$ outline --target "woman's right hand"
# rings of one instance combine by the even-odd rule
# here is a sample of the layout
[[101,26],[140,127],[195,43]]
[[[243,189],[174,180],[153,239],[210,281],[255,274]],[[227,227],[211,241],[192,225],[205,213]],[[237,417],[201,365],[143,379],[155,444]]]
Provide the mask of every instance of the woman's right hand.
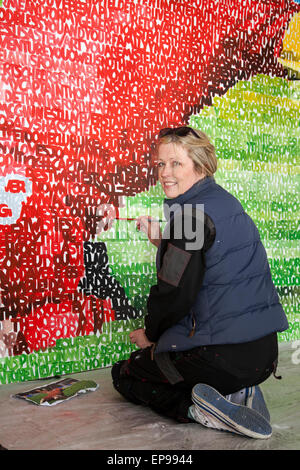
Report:
[[136,225],[138,230],[144,232],[147,236],[150,242],[156,246],[157,247],[159,246],[161,239],[162,235],[159,221],[158,221],[154,219],[149,216],[141,216],[137,218],[137,220]]

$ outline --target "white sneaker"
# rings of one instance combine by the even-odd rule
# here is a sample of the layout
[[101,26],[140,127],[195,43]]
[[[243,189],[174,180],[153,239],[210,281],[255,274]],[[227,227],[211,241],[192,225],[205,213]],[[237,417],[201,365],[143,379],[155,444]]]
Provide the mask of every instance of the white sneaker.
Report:
[[190,414],[195,421],[200,424],[208,428],[210,428],[222,431],[228,432],[232,432],[232,428],[219,421],[219,420],[215,418],[210,414],[201,409],[200,407],[194,404],[189,408]]

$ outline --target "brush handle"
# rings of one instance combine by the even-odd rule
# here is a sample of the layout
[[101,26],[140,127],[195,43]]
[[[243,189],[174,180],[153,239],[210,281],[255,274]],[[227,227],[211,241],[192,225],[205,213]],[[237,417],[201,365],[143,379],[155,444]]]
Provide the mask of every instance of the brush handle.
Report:
[[[136,218],[126,218],[120,217],[116,217],[113,219],[120,220],[134,221],[138,221],[137,220]],[[160,220],[156,220],[159,222],[163,222],[163,220],[159,219]]]

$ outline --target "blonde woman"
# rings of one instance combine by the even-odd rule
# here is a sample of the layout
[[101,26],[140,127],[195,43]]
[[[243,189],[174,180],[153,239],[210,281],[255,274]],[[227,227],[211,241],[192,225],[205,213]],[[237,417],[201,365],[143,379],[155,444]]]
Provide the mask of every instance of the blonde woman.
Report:
[[272,433],[269,414],[259,385],[276,371],[278,356],[277,332],[287,329],[288,323],[272,281],[267,257],[256,226],[237,199],[216,183],[214,175],[218,166],[214,147],[204,133],[191,127],[166,128],[159,132],[155,158],[159,180],[166,195],[164,208],[167,224],[163,235],[157,222],[148,217],[139,217],[138,227],[148,234],[149,240],[157,246],[157,284],[151,287],[148,302],[148,313],[145,318],[145,328],[130,332],[130,338],[140,349],[132,354],[129,360],[116,363],[112,368],[113,385],[125,397],[135,403],[149,406],[157,412],[181,422],[197,422],[205,426],[254,438],[269,438]]

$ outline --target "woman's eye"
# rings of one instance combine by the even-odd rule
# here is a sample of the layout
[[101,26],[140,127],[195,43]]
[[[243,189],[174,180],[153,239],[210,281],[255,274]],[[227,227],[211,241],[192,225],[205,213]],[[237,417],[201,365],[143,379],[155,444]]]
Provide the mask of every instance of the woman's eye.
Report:
[[[169,164],[172,165],[174,167],[179,166],[182,164],[178,161],[174,161]],[[157,165],[158,168],[163,168],[165,165],[165,163],[163,162],[158,162]]]

